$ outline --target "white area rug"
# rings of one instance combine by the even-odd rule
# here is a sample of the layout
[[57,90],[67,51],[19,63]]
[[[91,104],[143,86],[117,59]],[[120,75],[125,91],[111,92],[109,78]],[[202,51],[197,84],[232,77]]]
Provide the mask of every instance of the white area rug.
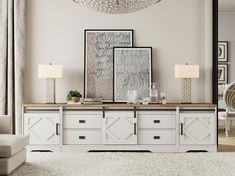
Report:
[[235,176],[235,153],[184,153],[180,154],[168,153],[30,153],[28,156],[27,162],[11,175],[16,176]]

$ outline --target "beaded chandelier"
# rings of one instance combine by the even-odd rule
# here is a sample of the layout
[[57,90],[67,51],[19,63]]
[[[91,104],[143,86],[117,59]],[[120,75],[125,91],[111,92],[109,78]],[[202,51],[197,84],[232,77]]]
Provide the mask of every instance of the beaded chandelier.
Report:
[[122,14],[134,12],[144,9],[161,1],[162,0],[72,0],[77,3],[88,7],[89,8],[100,12],[114,14]]

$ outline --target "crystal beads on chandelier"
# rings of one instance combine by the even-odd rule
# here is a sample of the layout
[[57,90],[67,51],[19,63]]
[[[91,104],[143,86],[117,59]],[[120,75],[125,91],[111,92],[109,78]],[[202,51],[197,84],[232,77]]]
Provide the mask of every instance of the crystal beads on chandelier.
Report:
[[122,14],[134,12],[144,9],[161,1],[162,0],[74,0],[74,2],[88,7],[89,8],[100,12],[114,14]]

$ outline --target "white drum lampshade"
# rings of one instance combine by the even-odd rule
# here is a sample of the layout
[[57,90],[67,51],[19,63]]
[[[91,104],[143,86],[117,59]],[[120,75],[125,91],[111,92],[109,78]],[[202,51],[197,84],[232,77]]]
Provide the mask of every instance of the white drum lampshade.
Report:
[[48,65],[38,65],[38,77],[41,78],[62,78],[63,76],[63,66],[61,65],[54,65],[50,64]]
[[175,65],[175,78],[179,78],[182,79],[182,84],[181,101],[183,103],[191,103],[191,79],[194,78],[194,79],[199,78],[199,65],[192,65],[186,64],[184,65]]
[[61,65],[54,65],[51,64],[47,65],[38,65],[38,78],[42,78],[46,79],[46,103],[51,103],[55,104],[55,78],[62,78],[63,76],[63,66]]

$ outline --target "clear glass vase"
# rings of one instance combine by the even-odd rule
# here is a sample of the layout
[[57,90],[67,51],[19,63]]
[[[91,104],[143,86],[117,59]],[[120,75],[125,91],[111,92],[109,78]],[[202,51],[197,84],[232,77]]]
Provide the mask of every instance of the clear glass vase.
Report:
[[155,82],[151,84],[150,98],[150,102],[153,103],[157,103],[158,101],[158,95],[157,86]]

